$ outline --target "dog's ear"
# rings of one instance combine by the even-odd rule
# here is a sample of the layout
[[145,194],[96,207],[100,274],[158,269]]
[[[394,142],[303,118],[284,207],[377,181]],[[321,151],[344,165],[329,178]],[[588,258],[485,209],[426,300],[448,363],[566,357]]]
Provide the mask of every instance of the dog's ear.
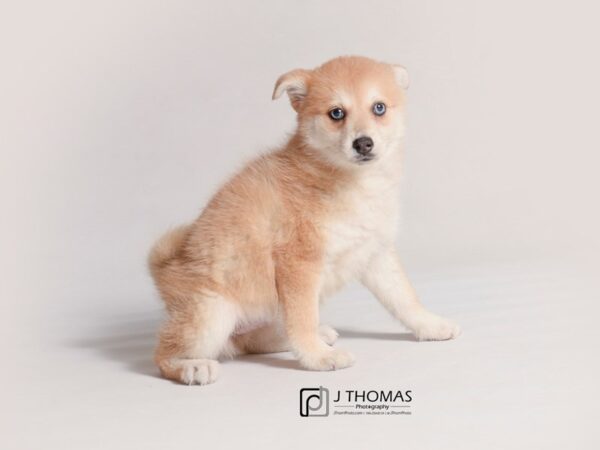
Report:
[[306,96],[307,92],[308,81],[310,76],[310,71],[302,69],[296,69],[281,75],[276,82],[272,97],[273,101],[282,95],[284,91],[288,94],[292,107],[298,112],[301,108],[303,102]]
[[400,65],[392,65],[392,67],[397,83],[405,90],[408,88],[409,84],[409,78],[407,70],[404,66]]

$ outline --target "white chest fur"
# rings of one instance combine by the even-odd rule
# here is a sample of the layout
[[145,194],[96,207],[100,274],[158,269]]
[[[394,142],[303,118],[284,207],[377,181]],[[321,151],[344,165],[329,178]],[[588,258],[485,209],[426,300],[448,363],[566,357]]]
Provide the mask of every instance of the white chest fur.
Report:
[[372,256],[384,248],[394,245],[399,213],[397,192],[398,184],[398,177],[386,176],[378,171],[359,179],[353,187],[340,194],[335,206],[336,212],[328,223],[324,224],[326,236],[325,258],[322,279],[321,297],[326,297],[360,274],[363,270],[368,270],[368,264]]

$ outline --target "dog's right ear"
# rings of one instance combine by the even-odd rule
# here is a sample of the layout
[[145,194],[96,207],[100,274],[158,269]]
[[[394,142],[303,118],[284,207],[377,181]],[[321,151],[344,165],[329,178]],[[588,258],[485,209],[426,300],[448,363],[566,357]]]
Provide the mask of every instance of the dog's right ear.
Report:
[[302,69],[296,69],[280,76],[275,85],[272,98],[274,100],[280,97],[284,91],[288,94],[292,107],[298,112],[301,108],[307,93],[308,82],[310,75],[310,71]]

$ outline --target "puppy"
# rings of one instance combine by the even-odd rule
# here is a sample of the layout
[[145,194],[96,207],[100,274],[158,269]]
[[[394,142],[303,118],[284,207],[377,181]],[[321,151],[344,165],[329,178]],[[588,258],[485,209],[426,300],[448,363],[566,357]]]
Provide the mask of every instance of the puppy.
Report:
[[297,116],[297,131],[282,148],[255,160],[221,187],[195,222],[169,232],[156,243],[149,256],[149,268],[166,306],[168,318],[160,332],[155,361],[164,377],[188,384],[208,384],[218,379],[219,359],[240,354],[293,351],[302,367],[311,370],[334,370],[351,366],[355,360],[349,352],[331,346],[338,336],[334,329],[319,324],[319,303],[354,278],[360,280],[398,320],[422,340],[447,340],[459,335],[458,326],[422,307],[402,268],[394,246],[398,216],[397,190],[399,186],[407,73],[404,68],[361,57],[339,57],[313,70],[296,69],[281,76],[275,84],[273,100],[286,93]]

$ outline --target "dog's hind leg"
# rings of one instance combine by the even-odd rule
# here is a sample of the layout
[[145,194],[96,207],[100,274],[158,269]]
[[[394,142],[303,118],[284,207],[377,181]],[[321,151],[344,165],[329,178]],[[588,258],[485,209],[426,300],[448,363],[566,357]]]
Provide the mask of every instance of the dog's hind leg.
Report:
[[233,336],[232,340],[238,354],[250,354],[273,353],[288,351],[290,347],[284,328],[277,320],[269,324],[239,335]]
[[[232,340],[234,344],[238,354],[250,354],[273,353],[283,352],[291,350],[291,346],[287,337],[283,323],[276,321],[270,324],[237,336],[232,336]],[[337,340],[338,334],[334,329],[326,325],[319,325],[319,335],[326,344],[331,345]]]
[[219,368],[218,357],[232,352],[229,338],[235,327],[236,319],[236,312],[233,304],[220,296],[214,294],[190,296],[190,298],[171,301],[169,310],[170,316],[159,335],[159,341],[155,356],[155,360],[162,374],[166,378],[188,384],[208,384],[217,380]]

